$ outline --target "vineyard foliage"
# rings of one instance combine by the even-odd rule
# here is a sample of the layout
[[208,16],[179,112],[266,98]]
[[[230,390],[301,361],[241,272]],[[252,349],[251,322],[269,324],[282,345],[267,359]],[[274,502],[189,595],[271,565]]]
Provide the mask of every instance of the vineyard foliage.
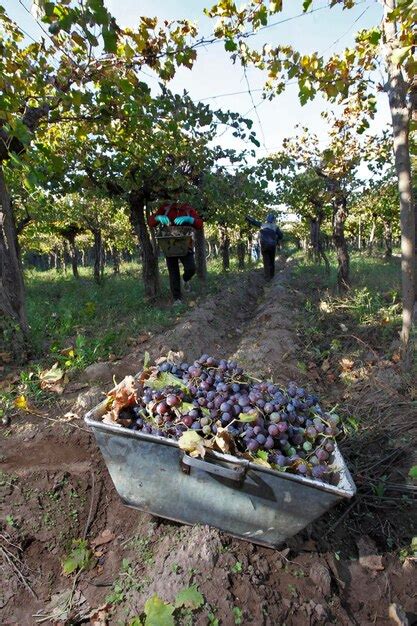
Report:
[[[328,253],[333,246],[338,257],[338,288],[349,289],[349,248],[381,245],[388,258],[400,239],[403,258],[403,341],[406,346],[411,329],[410,297],[414,303],[414,216],[412,210],[408,143],[399,145],[400,131],[393,126],[394,143],[389,135],[374,136],[369,129],[376,110],[375,87],[371,77],[381,57],[386,63],[390,104],[395,94],[401,99],[401,84],[410,103],[406,127],[407,139],[410,129],[414,68],[412,24],[415,10],[408,0],[397,5],[384,0],[386,14],[382,26],[357,33],[355,47],[326,59],[313,52],[304,56],[288,45],[251,49],[249,36],[267,24],[271,16],[283,10],[282,2],[253,1],[238,10],[231,0],[223,0],[205,13],[220,20],[214,28],[214,39],[223,39],[226,50],[245,66],[252,64],[265,72],[265,97],[279,96],[288,80],[297,79],[301,104],[320,93],[343,106],[338,116],[327,115],[328,135],[326,142],[305,127],[283,142],[281,151],[259,159],[252,119],[228,110],[214,109],[184,93],[175,93],[167,86],[179,67],[192,69],[201,46],[210,44],[189,20],[163,21],[141,16],[135,28],[121,28],[102,0],[35,0],[32,10],[45,35],[37,41],[30,40],[0,7],[2,57],[0,61],[0,192],[3,229],[0,234],[1,271],[0,304],[0,331],[16,355],[25,356],[29,338],[25,301],[22,263],[58,268],[69,261],[77,278],[79,262],[91,264],[95,282],[102,283],[105,263],[111,260],[116,273],[124,256],[139,255],[145,293],[152,301],[160,296],[159,254],[146,217],[161,201],[181,199],[192,203],[204,217],[208,250],[221,251],[225,271],[230,265],[230,251],[236,250],[242,268],[255,230],[246,221],[247,214],[262,221],[272,209],[278,216],[289,210],[297,219],[283,226],[296,245],[304,247],[328,267]],[[156,90],[150,90],[142,70],[147,67],[161,80]],[[383,46],[391,24],[396,25],[395,43],[388,54]],[[227,130],[235,138],[233,150],[221,138]],[[313,2],[303,2],[302,11],[309,11]],[[363,168],[371,169],[371,176],[363,177]],[[350,9],[355,3],[345,0],[344,7]]]

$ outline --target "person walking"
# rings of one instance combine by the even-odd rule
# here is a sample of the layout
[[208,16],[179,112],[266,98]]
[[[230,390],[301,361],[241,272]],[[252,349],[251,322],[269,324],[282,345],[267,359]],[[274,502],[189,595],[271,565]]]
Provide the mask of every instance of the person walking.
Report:
[[271,280],[275,274],[275,258],[277,246],[280,240],[282,240],[283,236],[282,232],[276,223],[276,217],[272,212],[266,216],[266,222],[264,223],[249,216],[246,219],[249,224],[260,227],[259,235],[259,239],[264,269],[264,275],[267,280]]
[[[159,225],[164,226],[188,226],[198,230],[203,228],[203,221],[195,209],[187,203],[180,203],[176,201],[171,203],[165,203],[152,215],[148,218],[148,224],[152,229]],[[169,276],[171,292],[174,300],[174,304],[180,303],[182,298],[180,268],[179,262],[183,267],[183,283],[184,291],[190,291],[189,283],[196,271],[193,242],[193,237],[189,236],[189,246],[187,254],[183,256],[166,256],[166,260]]]

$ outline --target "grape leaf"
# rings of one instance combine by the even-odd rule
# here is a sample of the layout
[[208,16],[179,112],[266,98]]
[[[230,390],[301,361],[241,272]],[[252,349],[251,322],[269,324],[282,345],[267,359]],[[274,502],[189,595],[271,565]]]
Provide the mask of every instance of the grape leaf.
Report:
[[146,601],[144,609],[145,615],[146,615],[145,626],[175,626],[173,617],[172,615],[175,609],[171,604],[167,604],[160,599],[157,594],[155,594]]
[[416,479],[417,479],[417,465],[410,467],[409,473],[408,473],[411,478]]
[[183,433],[183,435],[178,439],[179,448],[189,453],[192,457],[200,456],[204,457],[205,451],[203,442],[203,438],[195,431],[191,429]]
[[167,386],[178,387],[183,391],[188,392],[188,389],[178,377],[169,372],[160,372],[156,375],[157,376],[153,375],[146,380],[146,386],[156,390],[162,389]]
[[194,409],[194,408],[193,404],[189,402],[185,402],[183,401],[180,406],[179,408],[180,414],[184,415],[190,413],[188,412]]
[[184,589],[178,593],[175,599],[175,608],[183,607],[192,609],[196,609],[200,607],[204,602],[204,598],[195,585],[191,586],[191,587]]
[[116,422],[120,412],[123,408],[137,404],[137,393],[139,385],[133,376],[126,376],[119,385],[118,385],[107,394],[111,398],[113,398],[113,402],[111,410],[103,416],[103,421],[110,423]]
[[219,427],[216,434],[215,438],[215,442],[218,447],[224,454],[228,454],[235,455],[236,453],[236,447],[234,439],[230,433],[224,428]]
[[256,415],[258,414],[249,414],[241,413],[239,416],[238,420],[242,422],[252,422],[256,420],[258,416]]

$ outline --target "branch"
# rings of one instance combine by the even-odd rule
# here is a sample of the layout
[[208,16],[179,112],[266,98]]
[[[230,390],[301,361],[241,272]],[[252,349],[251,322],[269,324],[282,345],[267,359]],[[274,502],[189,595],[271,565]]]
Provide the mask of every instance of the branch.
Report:
[[16,234],[19,235],[23,232],[24,228],[32,221],[32,217],[29,215],[26,216],[26,217],[21,220],[20,220],[18,224],[16,224]]

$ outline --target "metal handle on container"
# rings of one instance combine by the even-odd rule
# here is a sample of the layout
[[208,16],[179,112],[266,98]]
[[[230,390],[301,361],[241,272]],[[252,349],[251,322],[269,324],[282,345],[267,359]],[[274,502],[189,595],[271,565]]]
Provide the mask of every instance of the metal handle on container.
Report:
[[244,466],[237,465],[230,469],[221,465],[210,463],[199,458],[192,457],[188,455],[184,454],[181,459],[181,464],[183,472],[188,474],[190,472],[190,468],[198,469],[214,475],[232,480],[238,482],[242,482],[246,473],[246,467]]

